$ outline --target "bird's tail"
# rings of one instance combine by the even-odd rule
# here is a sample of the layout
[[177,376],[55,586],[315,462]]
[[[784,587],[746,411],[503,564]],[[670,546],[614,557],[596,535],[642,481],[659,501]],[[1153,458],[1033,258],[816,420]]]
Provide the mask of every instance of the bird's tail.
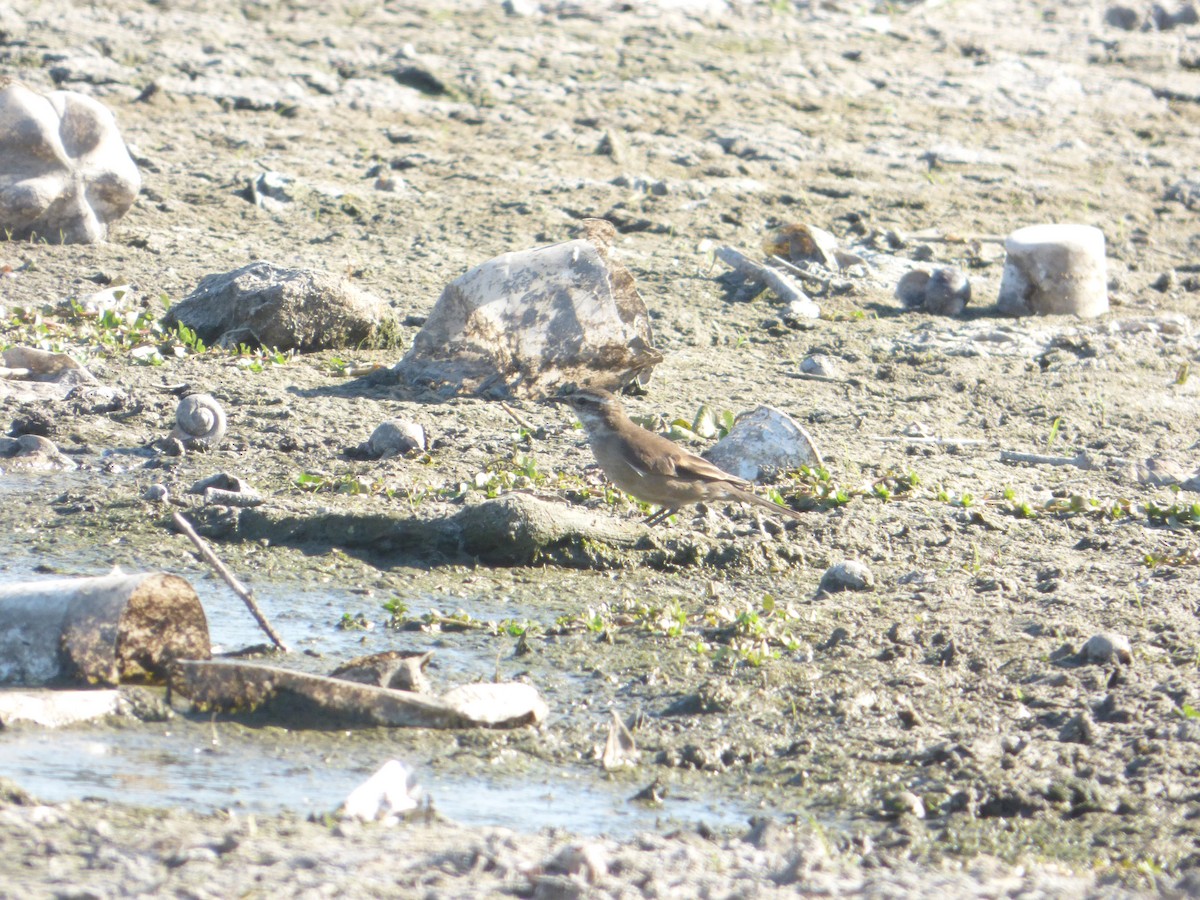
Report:
[[804,515],[790,507],[760,496],[748,490],[730,486],[730,494],[740,501],[748,504],[755,505],[781,515],[800,520]]

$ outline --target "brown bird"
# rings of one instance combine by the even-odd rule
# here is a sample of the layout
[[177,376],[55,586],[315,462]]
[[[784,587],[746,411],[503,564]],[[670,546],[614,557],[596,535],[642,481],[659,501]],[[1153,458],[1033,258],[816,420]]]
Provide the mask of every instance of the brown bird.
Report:
[[593,454],[608,479],[620,489],[643,501],[663,507],[645,521],[654,526],[664,521],[683,506],[703,501],[734,501],[755,505],[795,519],[802,518],[801,514],[792,509],[751,493],[751,483],[726,472],[667,438],[644,429],[631,421],[614,395],[602,389],[584,388],[569,394],[548,398],[548,402],[564,403],[574,411],[585,428]]

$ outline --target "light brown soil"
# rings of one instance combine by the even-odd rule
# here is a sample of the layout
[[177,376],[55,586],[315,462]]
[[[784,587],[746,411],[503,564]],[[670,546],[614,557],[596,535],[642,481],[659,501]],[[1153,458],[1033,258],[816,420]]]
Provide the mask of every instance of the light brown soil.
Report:
[[[582,216],[606,216],[623,231],[617,249],[636,276],[666,358],[635,412],[690,420],[702,403],[738,412],[764,401],[789,412],[815,436],[836,487],[821,502],[807,481],[782,488],[811,511],[799,530],[762,529],[745,509],[714,509],[680,517],[642,553],[594,552],[611,573],[560,568],[480,569],[461,558],[429,559],[314,527],[302,543],[277,528],[269,547],[208,521],[232,567],[269,580],[333,578],[387,595],[503,593],[551,612],[526,638],[533,653],[508,660],[515,639],[497,636],[493,648],[542,688],[556,713],[544,731],[459,741],[454,763],[539,778],[565,766],[604,778],[593,755],[609,714],[642,712],[639,767],[620,776],[632,794],[652,781],[803,824],[797,836],[652,837],[611,845],[611,878],[596,891],[689,895],[837,889],[927,896],[1036,887],[1050,894],[1156,889],[1186,880],[1197,861],[1197,664],[1195,495],[1139,483],[1134,464],[1156,456],[1197,468],[1196,344],[1188,320],[1200,279],[1200,227],[1171,187],[1200,171],[1200,29],[1123,32],[1103,23],[1103,3],[960,2],[881,4],[744,3],[713,13],[657,12],[658,4],[547,4],[549,13],[506,17],[498,3],[72,3],[19,0],[0,6],[0,66],[36,87],[84,89],[112,106],[145,177],[142,197],[103,246],[0,245],[0,302],[9,314],[126,281],[146,306],[184,297],[203,276],[260,259],[345,273],[405,316],[424,316],[446,282],[494,254],[569,238]],[[81,413],[66,403],[50,408],[55,438],[96,480],[0,513],[13,557],[38,556],[57,568],[80,553],[124,565],[198,569],[155,509],[135,499],[154,481],[180,489],[220,467],[244,476],[267,496],[270,521],[315,519],[330,512],[370,523],[411,514],[443,518],[482,495],[449,496],[488,467],[514,476],[532,455],[538,490],[618,516],[638,515],[627,503],[608,505],[570,421],[533,405],[521,412],[546,432],[527,442],[497,405],[470,398],[428,403],[388,380],[339,377],[340,360],[391,365],[400,350],[326,352],[253,371],[233,356],[209,352],[149,367],[95,344],[88,367],[129,394],[137,415]],[[564,835],[513,838],[443,826],[340,832],[283,818],[251,828],[201,816],[76,805],[47,812],[7,805],[3,890],[26,897],[87,886],[99,897],[134,890],[223,897],[243,893],[466,896],[486,891],[530,892]],[[884,278],[866,276],[821,301],[824,317],[802,329],[783,324],[769,294],[739,301],[708,253],[714,242],[755,253],[776,226],[814,223],[849,244],[884,245],[886,231],[962,236],[967,242],[910,239],[895,252],[963,266],[976,298],[959,321],[901,312]],[[1057,220],[1098,225],[1108,237],[1112,312],[1096,322],[999,320],[990,314],[1004,259],[998,238],[1023,225]],[[220,451],[147,468],[136,454],[117,478],[102,477],[101,450],[139,448],[167,432],[180,382],[214,393],[230,410],[230,439]],[[438,439],[429,462],[360,463],[343,455],[391,415],[415,417]],[[246,201],[246,183],[268,169],[304,185],[291,211],[274,217]],[[843,558],[868,564],[874,592],[816,595],[823,570]],[[1098,631],[1121,632],[1133,645],[1132,665],[1084,664],[1075,654]],[[302,471],[361,477],[366,493],[305,492],[293,482]],[[816,352],[838,357],[848,377],[833,383],[798,377],[800,360]],[[1001,450],[1092,458],[1094,467],[1001,463]],[[424,95],[393,76],[408,66],[437,76],[445,92]],[[976,442],[951,445],[898,440],[916,422],[930,435]],[[411,762],[419,768],[441,751],[415,737]],[[0,341],[28,340],[30,324],[12,322]],[[5,421],[30,413],[9,401]]]

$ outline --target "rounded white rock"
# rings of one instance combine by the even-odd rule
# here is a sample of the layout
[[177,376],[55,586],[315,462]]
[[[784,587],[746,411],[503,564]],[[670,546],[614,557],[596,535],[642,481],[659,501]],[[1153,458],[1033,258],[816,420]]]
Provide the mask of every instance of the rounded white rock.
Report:
[[1094,635],[1086,642],[1082,650],[1082,655],[1087,662],[1106,664],[1113,662],[1120,664],[1130,664],[1132,660],[1132,647],[1128,638],[1120,634],[1109,632],[1102,632]]
[[374,431],[370,437],[366,448],[369,455],[375,458],[387,458],[417,452],[423,452],[426,448],[426,435],[422,426],[414,422],[401,419],[388,419],[381,423]]
[[832,593],[849,590],[858,591],[872,591],[875,586],[875,578],[869,567],[863,562],[856,560],[843,560],[829,567],[823,575],[820,581],[818,591],[826,593]]

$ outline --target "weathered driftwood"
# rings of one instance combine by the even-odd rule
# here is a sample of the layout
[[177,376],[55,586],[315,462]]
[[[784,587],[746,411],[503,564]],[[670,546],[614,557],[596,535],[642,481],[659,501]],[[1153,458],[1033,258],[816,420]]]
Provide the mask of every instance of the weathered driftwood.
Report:
[[798,304],[797,309],[806,311],[802,314],[807,318],[819,318],[819,307],[788,274],[756,262],[732,247],[720,246],[715,251],[717,257],[746,278],[762,282],[783,302]]
[[1001,451],[1000,460],[1006,463],[1063,466],[1070,466],[1082,469],[1092,469],[1097,467],[1096,463],[1086,451],[1082,451],[1073,457],[1027,453],[1012,451]]
[[353,725],[458,728],[477,726],[512,727],[541,721],[548,710],[536,690],[527,685],[486,685],[493,690],[481,701],[476,686],[454,689],[445,699],[269,666],[225,660],[208,662],[182,661],[173,669],[172,688],[202,709],[232,712],[264,712],[288,716],[291,723],[337,726]]
[[195,591],[185,579],[164,573],[114,574],[99,577],[53,579],[0,586],[0,683],[21,684],[72,682],[114,686],[122,682],[163,683],[169,664],[178,659],[207,659],[211,653],[206,617]]

